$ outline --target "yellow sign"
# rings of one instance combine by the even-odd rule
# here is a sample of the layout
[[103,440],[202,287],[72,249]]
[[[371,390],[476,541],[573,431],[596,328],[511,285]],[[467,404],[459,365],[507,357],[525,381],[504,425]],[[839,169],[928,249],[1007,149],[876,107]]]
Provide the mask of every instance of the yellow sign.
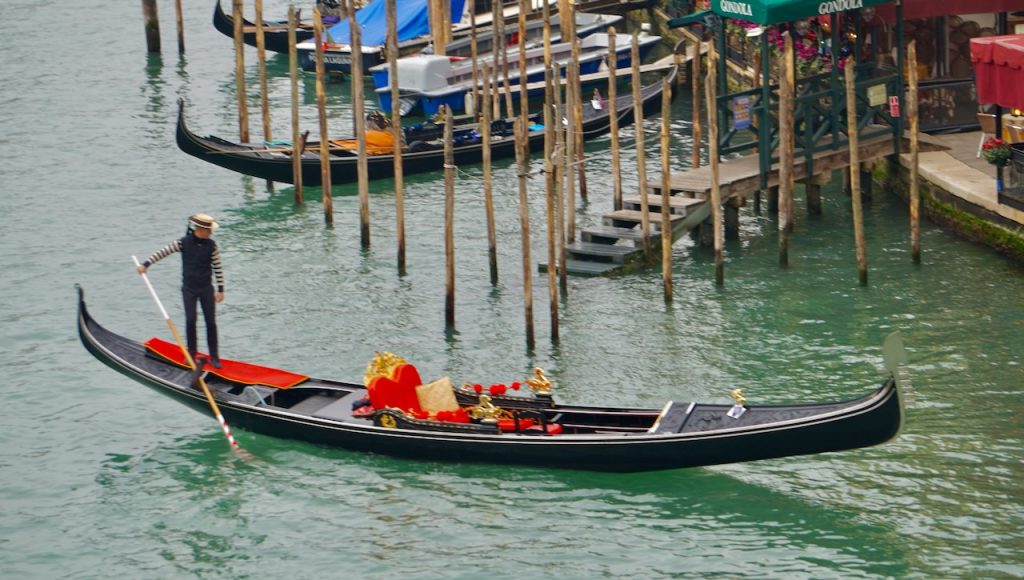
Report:
[[872,107],[884,105],[887,101],[887,93],[885,84],[877,84],[867,88],[867,96],[869,104]]

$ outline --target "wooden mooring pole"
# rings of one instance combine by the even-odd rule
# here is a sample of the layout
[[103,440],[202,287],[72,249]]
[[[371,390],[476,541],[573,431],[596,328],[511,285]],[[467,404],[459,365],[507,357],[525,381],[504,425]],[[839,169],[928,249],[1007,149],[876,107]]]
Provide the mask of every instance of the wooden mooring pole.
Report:
[[[671,224],[670,207],[670,176],[671,170],[669,158],[670,152],[671,100],[672,85],[666,79],[662,79],[662,91],[661,160],[662,177],[661,182],[661,238],[662,260],[662,273],[665,301],[670,302],[673,296],[672,259],[673,228]],[[639,79],[633,79],[633,83],[639,83]]]
[[296,32],[298,24],[298,15],[294,6],[290,6],[288,12],[289,73],[290,77],[291,105],[291,127],[293,152],[292,158],[295,204],[300,205],[304,204],[302,174],[302,164],[301,160],[303,152],[305,139],[300,137],[300,124],[298,96],[298,73]]
[[778,208],[779,264],[784,267],[789,266],[789,238],[793,228],[791,222],[793,215],[792,209],[793,197],[793,132],[794,128],[793,109],[793,93],[790,81],[790,70],[793,60],[793,47],[792,38],[789,33],[784,32],[784,50],[779,59],[779,110],[778,114],[779,130],[779,175]]
[[644,140],[643,115],[643,104],[639,79],[639,48],[638,33],[634,31],[632,36],[631,57],[631,80],[633,101],[636,149],[636,165],[642,217],[641,221],[642,243],[645,260],[649,263],[651,258],[649,211],[647,195],[646,158]]
[[523,120],[523,132],[524,137],[528,135],[529,125],[528,118],[529,114],[528,99],[528,73],[528,65],[526,55],[527,13],[530,6],[529,0],[519,0],[518,27],[519,82],[520,98],[519,97],[520,116]]
[[250,142],[247,103],[244,63],[244,49],[242,23],[243,17],[242,13],[243,0],[233,0],[233,33],[235,53],[235,77],[236,93],[238,108],[240,141],[246,143]]
[[270,112],[269,108],[268,89],[268,83],[266,67],[265,33],[263,24],[262,7],[262,0],[255,0],[255,14],[258,70],[260,86],[262,120],[264,140],[268,143],[272,141]]
[[722,208],[720,186],[718,133],[717,84],[716,62],[717,56],[712,47],[708,53],[708,70],[706,78],[706,97],[708,112],[708,128],[709,134],[708,141],[709,161],[711,172],[711,180],[710,203],[712,215],[713,239],[716,284],[720,286],[724,285],[724,269],[722,219]]
[[320,138],[320,157],[322,200],[325,222],[329,226],[333,226],[333,203],[331,195],[331,175],[328,127],[326,109],[325,80],[323,41],[323,22],[319,11],[315,7],[313,11],[315,51],[316,59],[316,96],[318,111]]
[[863,223],[863,212],[861,194],[861,184],[859,149],[859,138],[855,81],[855,71],[856,61],[851,55],[845,62],[845,80],[847,116],[847,122],[850,156],[850,181],[857,268],[861,285],[867,285],[868,279],[866,250]]
[[553,65],[553,100],[556,119],[554,123],[556,136],[555,153],[556,165],[555,169],[556,189],[556,234],[558,246],[558,270],[560,291],[562,295],[568,294],[567,270],[565,266],[567,259],[567,254],[565,230],[565,196],[566,182],[571,179],[568,175],[570,167],[567,163],[566,146],[566,129],[561,117],[563,113],[561,85],[561,67],[556,61]]
[[[567,242],[572,244],[575,240],[576,206],[576,183],[574,175],[574,170],[577,159],[576,149],[578,142],[576,138],[575,105],[579,88],[574,81],[575,77],[575,72],[578,68],[578,42],[572,42],[571,58],[566,67],[565,101],[565,133],[566,181],[565,198],[566,214],[565,233]],[[567,20],[564,12],[561,20]]]
[[701,44],[699,41],[694,44],[694,52],[691,64],[692,102],[693,109],[692,116],[692,158],[691,165],[693,169],[698,169],[701,165],[701,158],[702,136],[700,104],[702,100],[701,81]]
[[[483,188],[488,238],[488,254],[490,279],[492,286],[496,286],[499,278],[496,245],[496,220],[494,210],[492,172],[491,143],[491,129],[493,108],[490,104],[492,96],[491,69],[485,61],[482,68],[482,73],[484,86],[482,114],[482,120],[480,128],[482,148],[483,180]],[[493,85],[494,93],[497,93],[497,86]]]
[[361,42],[361,30],[356,20],[356,7],[355,0],[349,0],[349,19],[351,42],[351,61],[350,70],[355,134],[357,138],[357,171],[360,225],[360,237],[362,249],[368,248],[371,242],[370,229],[370,216],[368,186],[368,164],[365,135],[366,125],[366,119],[364,114],[365,106]]
[[470,13],[471,43],[471,60],[472,68],[471,73],[472,90],[468,92],[468,97],[471,101],[465,105],[467,114],[473,115],[476,120],[480,118],[479,104],[481,100],[479,90],[480,82],[479,84],[478,57],[478,42],[475,10],[474,11],[471,6]]
[[911,41],[908,46],[907,58],[909,93],[908,106],[910,149],[909,186],[909,205],[911,240],[911,256],[914,263],[920,263],[921,257],[920,222],[919,161],[919,134],[918,79],[916,49],[916,41]]
[[403,137],[400,108],[400,96],[397,61],[399,57],[399,53],[397,37],[397,0],[387,0],[386,7],[387,31],[387,55],[389,67],[390,91],[392,107],[391,114],[394,159],[393,168],[395,188],[396,225],[397,247],[397,263],[399,276],[406,276],[406,250],[404,204],[404,172],[402,152]]
[[142,0],[144,27],[147,49],[148,53],[161,53],[160,31],[157,0]]
[[[574,72],[573,80],[574,104],[574,109],[573,113],[576,157],[578,183],[581,202],[585,204],[588,198],[585,164],[585,155],[582,116],[582,105],[585,99],[582,92],[579,63],[580,41],[579,37],[574,35],[574,46],[577,57],[573,59],[574,64],[572,68]],[[575,231],[575,219],[572,225]]]
[[175,0],[176,25],[178,49],[179,55],[185,54],[184,25],[183,19],[182,0]]
[[[264,142],[269,144],[272,140],[272,134],[268,90],[268,84],[266,64],[265,33],[263,23],[262,0],[255,0],[255,14],[258,70],[260,86],[261,114]],[[266,183],[268,191],[273,191],[273,181],[268,179]]]
[[[611,64],[608,68],[608,93],[607,106],[609,114],[611,160],[611,167],[613,184],[613,210],[617,211],[622,209],[622,185],[619,128],[617,103],[618,97],[617,86],[618,80],[616,67]],[[616,44],[616,31],[614,27],[608,27],[608,55],[609,63],[615,63],[617,53]]]
[[455,330],[455,257],[454,228],[454,185],[455,171],[453,147],[453,117],[449,107],[444,106],[444,116],[445,120],[444,133],[444,165],[445,193],[444,216],[445,222],[444,243],[446,262],[445,322],[446,330],[450,332]]
[[551,332],[551,338],[554,343],[559,341],[559,301],[556,276],[555,200],[556,190],[554,159],[557,136],[554,127],[556,111],[552,109],[554,97],[555,84],[560,81],[555,76],[555,68],[551,66],[549,62],[545,69],[545,96],[543,108],[543,120],[545,128],[544,158],[546,214],[548,253],[548,274],[549,308]]
[[524,306],[526,341],[528,350],[533,352],[535,344],[533,313],[532,278],[528,198],[529,149],[528,138],[528,121],[525,116],[519,116],[515,122],[516,155],[518,171],[519,201],[522,253]]

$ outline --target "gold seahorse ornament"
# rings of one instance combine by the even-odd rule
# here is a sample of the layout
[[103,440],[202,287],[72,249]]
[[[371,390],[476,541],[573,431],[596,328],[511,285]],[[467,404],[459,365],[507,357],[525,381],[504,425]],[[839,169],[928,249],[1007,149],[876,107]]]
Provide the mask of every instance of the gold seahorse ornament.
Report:
[[529,388],[537,395],[550,396],[553,385],[550,380],[546,378],[542,369],[538,367],[534,367],[534,377],[529,379],[526,381]]

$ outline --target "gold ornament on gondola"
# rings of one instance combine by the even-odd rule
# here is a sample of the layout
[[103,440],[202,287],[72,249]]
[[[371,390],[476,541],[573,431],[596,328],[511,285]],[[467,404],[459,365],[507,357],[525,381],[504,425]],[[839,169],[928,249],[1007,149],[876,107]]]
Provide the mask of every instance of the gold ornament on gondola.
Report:
[[479,397],[479,404],[469,409],[468,413],[471,418],[476,419],[485,424],[496,424],[501,414],[503,410],[491,403],[491,397],[482,393]]
[[728,393],[734,400],[737,405],[744,406],[747,400],[740,389],[738,388]]
[[542,369],[538,367],[534,367],[534,377],[526,380],[527,384],[532,391],[537,395],[550,396],[553,385],[550,380],[546,378]]
[[381,376],[391,378],[394,370],[398,365],[407,363],[402,357],[389,352],[380,352],[378,351],[367,367],[364,376],[364,385],[368,385],[371,380],[376,377]]
[[388,414],[382,414],[379,421],[381,427],[392,429],[397,428],[397,423],[396,419],[392,416]]

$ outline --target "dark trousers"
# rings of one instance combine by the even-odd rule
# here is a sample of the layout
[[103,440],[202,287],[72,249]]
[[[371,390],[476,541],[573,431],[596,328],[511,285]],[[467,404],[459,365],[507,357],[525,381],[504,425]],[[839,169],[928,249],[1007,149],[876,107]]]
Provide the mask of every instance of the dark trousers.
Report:
[[183,286],[182,290],[186,320],[186,337],[188,350],[193,356],[197,351],[197,302],[201,304],[207,333],[207,343],[210,357],[214,359],[219,358],[217,331],[215,316],[215,307],[214,290],[212,286],[200,289],[191,289]]

